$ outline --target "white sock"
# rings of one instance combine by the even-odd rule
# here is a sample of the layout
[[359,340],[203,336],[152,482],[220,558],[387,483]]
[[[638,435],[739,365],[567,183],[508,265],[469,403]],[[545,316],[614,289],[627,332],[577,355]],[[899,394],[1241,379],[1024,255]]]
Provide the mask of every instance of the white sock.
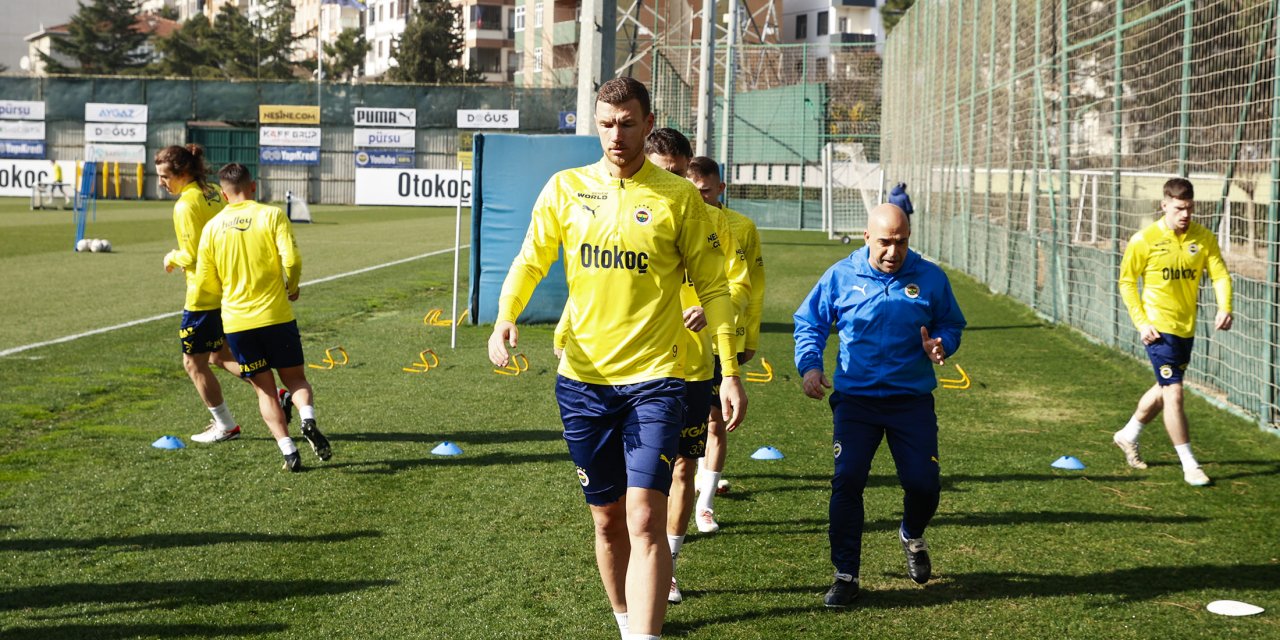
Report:
[[704,470],[699,477],[698,482],[700,491],[695,509],[695,515],[704,510],[712,510],[712,504],[721,475],[721,473]]
[[1128,422],[1116,435],[1118,437],[1129,442],[1137,442],[1145,424],[1138,421],[1132,417]]
[[657,635],[635,634],[630,634],[627,636],[627,640],[660,640],[661,636]]
[[685,536],[679,536],[667,535],[670,551],[673,558],[673,564],[674,562],[674,558],[678,556],[682,548]]
[[300,419],[305,420],[315,420],[315,413],[313,405],[298,405],[297,407]]
[[291,438],[286,436],[278,439],[277,442],[279,448],[282,454],[289,455],[297,452],[297,447]]
[[1180,459],[1184,471],[1188,471],[1196,468],[1200,466],[1192,453],[1190,443],[1186,443],[1179,445],[1175,445],[1175,449]]
[[615,611],[614,614],[620,633],[622,640],[627,640],[629,633],[628,612],[622,612],[620,613]]
[[209,410],[217,426],[224,431],[229,431],[237,426],[231,413],[225,402],[215,407],[210,407]]

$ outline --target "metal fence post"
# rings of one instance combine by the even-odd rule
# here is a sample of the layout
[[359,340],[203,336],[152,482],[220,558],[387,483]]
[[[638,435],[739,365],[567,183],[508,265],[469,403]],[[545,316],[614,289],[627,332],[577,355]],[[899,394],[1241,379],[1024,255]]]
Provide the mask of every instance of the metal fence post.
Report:
[[[1274,50],[1271,143],[1271,189],[1268,207],[1269,239],[1266,287],[1266,308],[1269,316],[1265,322],[1263,345],[1267,352],[1265,360],[1265,372],[1261,381],[1259,414],[1260,426],[1268,427],[1275,418],[1277,399],[1277,348],[1275,343],[1280,331],[1280,198],[1280,123],[1280,21],[1273,21],[1273,46]],[[1280,6],[1280,0],[1275,0],[1273,6]]]
[[[1119,211],[1121,192],[1120,167],[1123,137],[1123,74],[1124,44],[1122,27],[1124,19],[1124,0],[1116,0],[1116,7],[1114,43],[1113,99],[1113,158],[1111,206],[1111,227],[1109,240],[1110,272],[1113,276],[1118,276],[1120,257],[1118,242],[1119,234]],[[1112,319],[1110,329],[1109,344],[1119,347],[1122,318],[1123,302],[1120,296],[1117,284],[1110,287]]]

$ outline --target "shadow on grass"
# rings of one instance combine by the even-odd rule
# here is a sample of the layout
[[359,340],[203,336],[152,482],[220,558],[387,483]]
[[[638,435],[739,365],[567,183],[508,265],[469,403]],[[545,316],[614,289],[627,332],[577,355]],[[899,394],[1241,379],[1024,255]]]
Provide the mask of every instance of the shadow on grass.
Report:
[[[242,602],[270,602],[288,599],[340,594],[398,584],[390,580],[363,581],[277,580],[183,580],[172,581],[108,583],[71,583],[17,588],[0,591],[0,610],[26,610],[68,606],[120,604],[130,606],[117,608],[126,611],[153,609],[168,609],[185,606],[206,606]],[[93,611],[100,615],[110,611]]]
[[[935,517],[930,524],[931,529],[939,527],[987,527],[996,526],[1073,524],[1080,525],[1117,523],[1152,524],[1188,524],[1209,522],[1209,518],[1198,516],[1158,516],[1152,515],[1079,512],[1005,512],[951,515]],[[721,525],[724,531],[740,535],[763,535],[808,533],[826,535],[829,522],[826,517],[774,520],[749,520],[737,521],[730,518],[722,518]],[[896,531],[901,521],[895,517],[867,521],[864,526],[864,533],[883,531]],[[700,538],[696,536],[685,541],[686,547]]]
[[388,432],[343,433],[334,439],[340,441],[365,442],[404,442],[434,444],[446,440],[461,444],[502,444],[518,442],[530,442],[563,440],[561,429],[554,430],[514,430],[492,431],[464,431],[444,433]]
[[[1016,572],[984,572],[949,575],[924,587],[908,586],[902,588],[865,590],[847,611],[855,613],[860,609],[905,609],[919,611],[921,607],[938,606],[959,602],[1091,596],[1115,596],[1128,603],[1152,600],[1187,591],[1225,591],[1242,589],[1272,591],[1280,590],[1280,566],[1269,564],[1247,565],[1198,565],[1174,567],[1143,567],[1106,571],[1083,575],[1039,574]],[[688,634],[703,628],[788,615],[811,615],[824,610],[820,599],[830,582],[816,582],[811,585],[780,587],[693,591],[685,590],[686,596],[767,594],[812,596],[813,606],[783,606],[758,608],[748,613],[711,616],[685,621],[667,621],[663,631],[672,636]],[[839,611],[831,610],[831,615],[839,615]],[[893,573],[905,583],[906,579]]]
[[94,625],[76,624],[53,627],[27,628],[6,628],[4,635],[5,640],[46,640],[62,638],[74,639],[91,638],[98,640],[112,640],[129,638],[242,637],[284,632],[289,626],[282,624],[249,624],[217,626],[211,625],[175,624],[171,625],[153,624]]
[[269,534],[244,532],[213,532],[152,534],[116,537],[106,537],[75,539],[18,539],[0,540],[0,551],[38,551],[72,549],[99,549],[105,547],[135,547],[141,550],[206,546],[220,544],[253,543],[318,543],[343,542],[356,539],[381,536],[381,532],[373,530],[363,530],[316,535]]
[[331,464],[324,465],[326,469],[344,469],[350,472],[364,474],[388,475],[424,467],[473,466],[489,466],[547,462],[571,463],[567,451],[563,453],[545,454],[519,454],[493,453],[480,456],[436,457],[371,461]]
[[1273,564],[1241,564],[1237,565],[1192,565],[1172,567],[1141,567],[1103,571],[1082,575],[1038,574],[1019,572],[981,572],[945,575],[942,580],[922,587],[908,586],[898,589],[865,591],[858,606],[882,608],[939,605],[962,601],[1089,596],[1116,596],[1127,602],[1145,601],[1187,591],[1214,591],[1259,590],[1274,592],[1280,589],[1280,566]]

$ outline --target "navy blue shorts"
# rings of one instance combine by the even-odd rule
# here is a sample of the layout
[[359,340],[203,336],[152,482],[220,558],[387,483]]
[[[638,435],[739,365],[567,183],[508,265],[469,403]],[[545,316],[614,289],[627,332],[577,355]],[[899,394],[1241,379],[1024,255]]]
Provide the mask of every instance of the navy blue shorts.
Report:
[[231,350],[239,363],[242,377],[249,378],[263,371],[301,366],[304,362],[303,352],[296,320],[284,323],[237,332],[228,333],[226,337]]
[[1152,364],[1158,385],[1165,386],[1181,383],[1185,372],[1190,362],[1195,338],[1187,338],[1165,333],[1160,333],[1160,340],[1156,342],[1146,346],[1146,351]]
[[680,436],[678,455],[688,458],[699,458],[705,455],[707,436],[707,420],[712,404],[712,396],[713,380],[705,381],[686,381],[685,408],[685,420]]
[[592,384],[557,376],[556,396],[564,426],[564,435],[586,500],[589,504],[600,506],[612,503],[623,497],[629,486],[657,490],[665,495],[669,493],[672,469],[685,416],[684,408],[685,382],[674,377],[618,386]]
[[189,355],[216,352],[222,349],[225,339],[222,322],[219,309],[202,311],[183,311],[179,334],[182,347],[182,353]]

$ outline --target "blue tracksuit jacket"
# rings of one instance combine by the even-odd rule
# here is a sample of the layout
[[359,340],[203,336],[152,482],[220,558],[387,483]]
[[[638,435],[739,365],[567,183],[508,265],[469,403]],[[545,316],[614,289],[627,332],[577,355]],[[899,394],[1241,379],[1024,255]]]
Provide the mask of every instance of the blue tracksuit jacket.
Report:
[[884,274],[868,264],[869,250],[864,246],[828,269],[794,314],[795,362],[800,375],[812,369],[823,370],[823,351],[833,324],[839,332],[839,358],[832,387],[841,394],[877,397],[929,394],[936,386],[933,365],[923,349],[920,328],[927,328],[931,338],[941,338],[947,357],[955,353],[960,346],[961,332],[966,323],[943,270],[911,250],[897,274]]

